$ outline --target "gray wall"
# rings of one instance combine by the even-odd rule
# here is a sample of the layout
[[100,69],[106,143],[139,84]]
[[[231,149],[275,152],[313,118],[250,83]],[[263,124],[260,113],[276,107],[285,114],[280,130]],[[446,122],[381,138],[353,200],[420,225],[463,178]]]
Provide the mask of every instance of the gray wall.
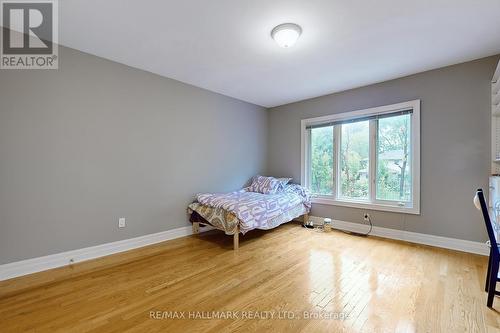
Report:
[[[104,243],[167,230],[187,225],[185,209],[197,191],[227,191],[241,188],[252,175],[263,172],[266,166],[267,126],[267,111],[259,107],[70,49],[60,47],[60,70],[0,70],[0,264]],[[119,217],[127,217],[127,226],[124,230],[117,227]]]
[[[185,209],[195,193],[205,191],[226,191],[241,188],[253,174],[263,173],[300,178],[300,119],[418,99],[422,99],[421,216],[371,211],[374,225],[435,235],[478,241],[486,239],[478,212],[472,207],[471,198],[477,187],[487,188],[490,153],[490,81],[498,56],[419,74],[396,80],[266,110],[260,107],[73,50],[60,47],[60,70],[0,70],[0,264],[95,245],[175,228],[187,225]],[[314,204],[312,214],[361,223],[363,210]],[[117,229],[118,217],[127,217],[127,228]]]
[[[482,241],[486,239],[483,222],[472,204],[473,193],[479,186],[488,190],[488,176],[490,172],[490,119],[491,79],[498,60],[497,56],[444,68],[378,84],[269,109],[269,120],[268,170],[272,175],[289,176],[300,182],[300,143],[300,120],[308,118],[396,103],[421,98],[421,212],[419,216],[374,211],[370,212],[375,226],[475,241]],[[313,204],[312,215],[361,223],[364,210],[342,207]]]

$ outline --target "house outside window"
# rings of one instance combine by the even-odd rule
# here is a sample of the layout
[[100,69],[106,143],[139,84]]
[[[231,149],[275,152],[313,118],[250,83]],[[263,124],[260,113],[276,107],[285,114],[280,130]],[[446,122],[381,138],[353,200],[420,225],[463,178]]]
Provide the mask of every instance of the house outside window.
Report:
[[313,194],[313,203],[317,203],[416,214],[420,214],[420,100],[321,117],[302,120],[302,182]]

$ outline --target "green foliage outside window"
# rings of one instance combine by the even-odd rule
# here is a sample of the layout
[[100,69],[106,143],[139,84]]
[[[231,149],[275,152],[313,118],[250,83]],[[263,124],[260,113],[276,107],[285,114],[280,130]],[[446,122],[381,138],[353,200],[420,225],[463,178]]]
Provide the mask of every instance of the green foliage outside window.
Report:
[[350,123],[341,125],[340,173],[340,184],[341,190],[338,196],[350,199],[367,199],[369,188],[369,121],[362,121],[360,122]]
[[411,186],[410,158],[411,154],[410,148],[411,142],[410,129],[411,115],[401,115],[378,120],[377,147],[377,186],[376,197],[380,200],[403,201],[411,201]]
[[333,138],[333,126],[325,127],[313,129],[311,131],[311,192],[318,194],[332,194],[333,184]]
[[[402,115],[373,120],[377,122],[376,166],[369,163],[370,140],[369,135],[369,121],[363,121],[338,125],[341,132],[339,169],[339,183],[338,196],[347,199],[368,199],[369,193],[369,173],[370,167],[376,167],[376,200],[402,201],[407,202],[412,200],[411,150],[411,115]],[[332,194],[335,182],[333,173],[334,169],[334,126],[311,129],[311,156],[310,185],[312,193],[327,195]]]

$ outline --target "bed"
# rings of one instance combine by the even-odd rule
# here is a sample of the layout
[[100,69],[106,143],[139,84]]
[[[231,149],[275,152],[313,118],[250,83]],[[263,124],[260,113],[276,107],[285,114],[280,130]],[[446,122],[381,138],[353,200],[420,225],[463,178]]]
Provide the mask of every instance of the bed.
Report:
[[244,234],[254,229],[268,230],[293,220],[301,216],[307,221],[311,205],[309,194],[304,188],[296,184],[282,184],[282,186],[267,193],[258,192],[254,185],[238,191],[227,193],[208,193],[198,194],[195,201],[188,206],[188,212],[190,216],[190,220],[193,224],[193,233],[199,233],[200,224],[209,225],[233,237],[234,250],[239,248],[239,233]]

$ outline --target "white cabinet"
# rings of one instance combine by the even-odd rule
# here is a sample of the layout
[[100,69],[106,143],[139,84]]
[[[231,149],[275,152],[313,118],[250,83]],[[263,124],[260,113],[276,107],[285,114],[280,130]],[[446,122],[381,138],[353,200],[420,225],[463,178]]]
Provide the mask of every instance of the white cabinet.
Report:
[[492,175],[500,175],[500,61],[492,78],[491,91],[492,119],[492,169],[491,171]]

